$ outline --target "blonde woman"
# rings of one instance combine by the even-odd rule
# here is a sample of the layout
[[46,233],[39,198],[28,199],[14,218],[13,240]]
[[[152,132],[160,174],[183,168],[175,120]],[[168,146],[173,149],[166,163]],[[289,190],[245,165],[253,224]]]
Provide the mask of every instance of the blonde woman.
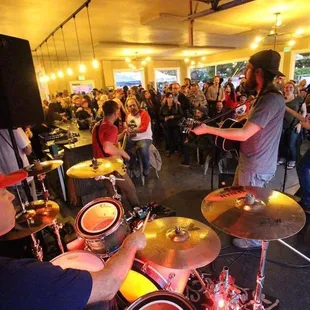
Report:
[[103,109],[102,108],[105,102],[109,100],[107,95],[101,95],[98,101],[97,100],[98,105],[98,109],[96,113],[96,118],[95,116],[96,121],[100,120],[104,117],[103,113]]

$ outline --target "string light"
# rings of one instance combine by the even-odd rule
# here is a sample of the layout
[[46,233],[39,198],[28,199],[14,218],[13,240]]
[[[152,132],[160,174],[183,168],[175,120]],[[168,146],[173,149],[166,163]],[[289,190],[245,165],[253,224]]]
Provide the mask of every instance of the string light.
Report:
[[69,76],[71,76],[73,74],[73,70],[70,68],[68,55],[67,52],[65,40],[63,28],[63,26],[61,26],[61,29],[63,40],[65,52],[67,64],[67,69],[66,71]]
[[92,31],[91,26],[89,13],[88,2],[86,6],[87,12],[87,14],[89,27],[91,42],[92,49],[93,55],[93,59],[92,64],[95,69],[97,69],[99,67],[99,63],[96,59],[94,46],[93,41]]
[[294,40],[290,40],[288,43],[289,46],[294,46],[296,43],[296,41]]
[[50,56],[48,44],[48,40],[46,40],[46,45],[48,54],[48,58],[50,63],[51,70],[52,72],[50,76],[51,79],[54,80],[56,79],[56,75],[53,71],[53,67]]
[[62,78],[63,76],[64,78],[64,75],[62,71],[61,69],[60,71],[59,60],[57,50],[55,42],[54,34],[52,35],[53,39],[54,47],[56,55],[57,63],[58,71],[57,73],[58,77]]
[[76,23],[76,16],[74,15],[73,17],[75,28],[77,42],[79,55],[80,62],[79,67],[79,71],[82,73],[86,72],[86,67],[82,62],[82,60],[80,46],[78,34]]
[[258,46],[258,44],[256,43],[252,43],[250,46],[251,49],[256,49]]

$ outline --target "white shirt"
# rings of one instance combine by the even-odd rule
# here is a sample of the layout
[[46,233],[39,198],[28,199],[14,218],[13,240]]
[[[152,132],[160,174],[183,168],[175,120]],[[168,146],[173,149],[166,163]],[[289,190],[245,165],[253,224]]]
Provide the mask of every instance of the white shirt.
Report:
[[[17,162],[14,151],[12,147],[12,142],[9,133],[7,129],[0,129],[0,172],[5,175],[16,171],[20,169]],[[27,156],[22,150],[31,143],[30,142],[27,136],[21,128],[17,129],[13,130],[16,142],[18,148],[19,154],[23,162],[23,167],[29,166],[29,162]],[[30,181],[33,179],[28,177],[28,183]]]

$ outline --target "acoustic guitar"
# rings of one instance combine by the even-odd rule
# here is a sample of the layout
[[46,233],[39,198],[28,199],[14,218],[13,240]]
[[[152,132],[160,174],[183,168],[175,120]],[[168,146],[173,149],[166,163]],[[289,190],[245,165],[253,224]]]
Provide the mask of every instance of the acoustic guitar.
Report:
[[[216,135],[215,141],[215,145],[220,148],[227,152],[235,152],[238,157],[239,154],[240,142],[238,141],[231,140],[217,136]],[[225,119],[220,127],[221,128],[242,128],[246,122],[248,120],[245,118],[240,121],[237,121],[233,119],[229,118]]]

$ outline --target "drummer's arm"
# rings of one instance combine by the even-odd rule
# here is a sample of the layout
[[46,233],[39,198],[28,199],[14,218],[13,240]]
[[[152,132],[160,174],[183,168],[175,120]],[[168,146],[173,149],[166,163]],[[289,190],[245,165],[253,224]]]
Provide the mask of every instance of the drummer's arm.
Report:
[[129,235],[125,240],[122,246],[118,252],[110,258],[103,270],[98,272],[91,272],[92,280],[92,288],[90,297],[87,303],[93,303],[113,299],[126,277],[128,272],[131,268],[135,257],[136,251],[145,247],[146,241],[144,234],[141,232],[136,232]]

